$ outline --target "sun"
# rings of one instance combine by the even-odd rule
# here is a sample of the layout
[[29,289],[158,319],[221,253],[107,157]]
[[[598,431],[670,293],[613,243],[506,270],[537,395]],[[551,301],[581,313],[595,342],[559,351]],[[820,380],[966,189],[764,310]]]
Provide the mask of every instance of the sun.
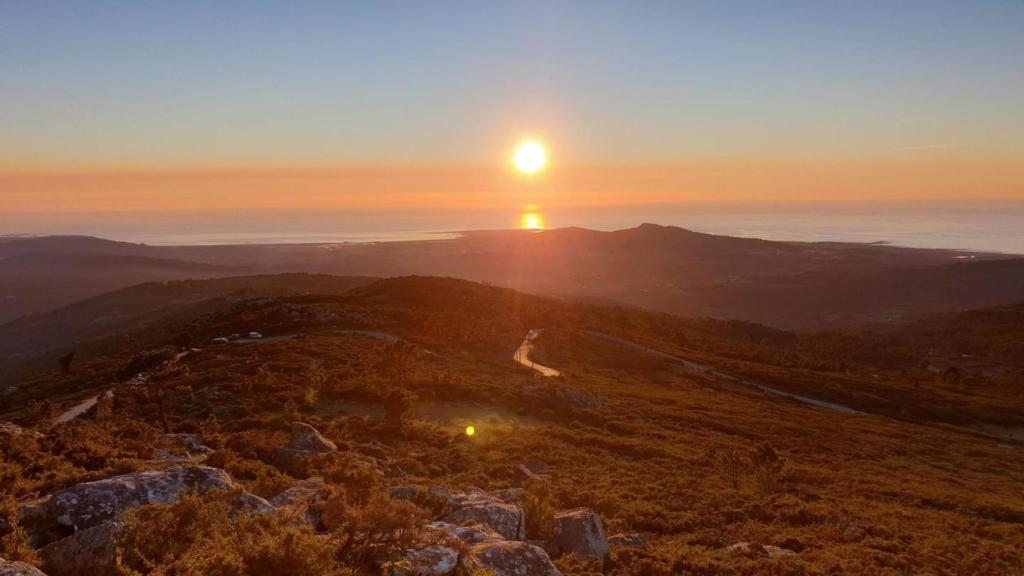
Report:
[[546,164],[546,152],[543,146],[537,142],[532,140],[528,140],[520,143],[515,152],[513,161],[517,169],[521,172],[527,174],[534,174],[541,170]]

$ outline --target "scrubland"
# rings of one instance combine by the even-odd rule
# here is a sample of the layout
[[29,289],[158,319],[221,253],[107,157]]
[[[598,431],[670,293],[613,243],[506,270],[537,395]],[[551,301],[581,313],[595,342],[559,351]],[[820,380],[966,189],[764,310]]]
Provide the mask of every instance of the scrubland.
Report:
[[[327,539],[271,518],[228,526],[226,504],[215,496],[188,498],[173,506],[144,507],[128,515],[124,573],[192,574],[196,565],[221,574],[273,574],[276,566],[301,566],[304,574],[373,573],[375,557],[400,545],[434,502],[400,503],[385,496],[388,485],[417,484],[494,489],[523,484],[515,466],[530,460],[550,465],[549,479],[525,483],[528,537],[543,536],[555,511],[584,505],[600,513],[608,533],[639,532],[649,544],[641,548],[615,548],[604,566],[563,557],[556,562],[565,574],[587,575],[1021,574],[1024,569],[1024,446],[966,426],[992,406],[994,416],[1011,424],[1020,401],[1015,388],[1004,394],[954,389],[898,371],[814,368],[816,352],[734,333],[737,328],[628,310],[571,304],[460,281],[408,278],[381,282],[340,296],[291,296],[247,303],[191,320],[181,326],[199,349],[141,385],[124,382],[124,369],[135,353],[116,349],[67,373],[51,372],[12,395],[3,416],[44,434],[0,437],[0,490],[9,501],[26,501],[74,483],[147,468],[163,432],[198,433],[214,451],[205,463],[225,469],[249,492],[268,497],[302,477],[322,476],[336,493],[323,511],[334,536]],[[868,414],[846,415],[765,394],[752,387],[681,369],[672,362],[581,334],[581,329],[608,332],[739,375],[854,404]],[[297,468],[280,466],[273,456],[294,420],[311,423],[341,450]],[[544,327],[532,359],[562,371],[558,378],[542,378],[511,360],[527,329]],[[69,424],[51,424],[60,407],[112,387],[114,399]],[[786,557],[729,554],[722,549],[740,541],[779,546],[797,553]],[[275,339],[217,346],[206,344],[215,336],[259,328]],[[32,557],[15,531],[5,536],[2,555]],[[363,474],[355,463],[371,460],[384,465],[384,477]],[[393,343],[353,331],[380,331],[403,339]],[[922,410],[921,401],[942,407]],[[381,534],[359,540],[353,534]]]

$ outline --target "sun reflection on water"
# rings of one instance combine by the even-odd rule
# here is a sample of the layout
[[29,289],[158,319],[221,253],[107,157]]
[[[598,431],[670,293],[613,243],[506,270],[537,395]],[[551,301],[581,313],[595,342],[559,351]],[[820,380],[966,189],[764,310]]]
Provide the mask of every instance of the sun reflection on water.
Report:
[[537,209],[536,205],[526,205],[520,215],[520,229],[527,230],[543,230],[545,225],[543,216]]

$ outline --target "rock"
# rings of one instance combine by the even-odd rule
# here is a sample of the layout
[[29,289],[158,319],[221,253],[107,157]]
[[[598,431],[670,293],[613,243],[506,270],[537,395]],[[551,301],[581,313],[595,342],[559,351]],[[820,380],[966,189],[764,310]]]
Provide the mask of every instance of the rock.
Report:
[[763,552],[770,558],[775,558],[792,556],[796,556],[797,552],[782,547],[771,545],[763,545],[762,548]]
[[319,512],[315,508],[316,504],[325,501],[330,495],[329,487],[322,478],[315,477],[299,481],[281,493],[273,497],[269,502],[279,513],[289,516],[314,528],[318,526],[320,522]]
[[722,551],[728,554],[736,556],[748,556],[752,555],[753,551],[751,544],[748,542],[742,541],[729,545],[722,549]]
[[404,565],[408,566],[408,575],[413,576],[444,576],[450,573],[456,568],[459,558],[459,553],[458,549],[440,544],[436,544],[420,549],[407,549]]
[[529,461],[516,466],[515,470],[518,480],[525,482],[546,480],[551,466],[539,461]]
[[609,553],[608,544],[600,518],[593,510],[586,508],[579,508],[556,515],[554,519],[554,543],[556,548],[564,554],[573,554],[576,558],[582,560],[592,556],[604,561]]
[[394,499],[405,500],[416,500],[422,493],[427,492],[443,498],[447,501],[451,499],[451,494],[446,488],[435,486],[430,487],[418,485],[402,485],[389,488],[389,496]]
[[625,534],[618,534],[608,537],[608,543],[609,547],[642,548],[646,547],[648,544],[646,540],[642,535],[635,533],[627,533]]
[[294,422],[292,425],[290,442],[287,447],[291,449],[296,450],[314,453],[325,453],[337,451],[337,446],[331,441],[322,436],[315,428],[308,424],[300,422]]
[[39,555],[49,576],[88,576],[107,573],[113,569],[117,561],[115,537],[121,526],[120,522],[106,522],[101,524],[82,530],[46,546],[39,551]]
[[6,561],[0,557],[0,576],[46,576],[43,572],[26,563],[18,561]]
[[263,498],[251,493],[245,492],[240,495],[232,502],[231,517],[233,519],[246,514],[253,515],[270,514],[276,512],[276,508]]
[[175,462],[200,461],[214,451],[203,444],[203,440],[200,434],[163,434],[159,440],[161,446],[154,451],[154,462]]
[[547,553],[542,549],[534,545],[517,541],[499,541],[482,542],[471,546],[465,560],[465,564],[469,570],[478,569],[489,570],[493,576],[561,576],[561,572],[555,567]]
[[452,495],[448,501],[454,512],[446,516],[442,521],[456,525],[476,524],[489,528],[503,537],[512,540],[521,540],[526,539],[525,518],[522,506],[518,501],[522,495],[522,490],[512,489],[488,492],[475,488],[469,488],[465,492]]
[[743,541],[728,546],[722,549],[723,552],[735,556],[758,557],[778,558],[782,557],[795,556],[797,552],[782,547],[771,545],[758,545]]
[[28,430],[9,421],[0,421],[0,437],[4,437],[27,436],[38,439],[43,437],[43,434],[32,430]]
[[97,525],[117,517],[127,509],[148,504],[169,503],[177,500],[181,494],[194,492],[204,493],[210,490],[231,490],[235,484],[224,470],[203,466],[180,466],[161,471],[151,471],[128,474],[72,486],[55,493],[51,501],[52,511],[58,524],[82,529]]
[[295,464],[297,460],[313,456],[337,451],[337,446],[331,441],[323,436],[311,425],[300,422],[293,422],[291,430],[291,437],[289,443],[278,450],[276,454],[276,458],[279,465],[287,468]]
[[474,544],[489,541],[503,540],[502,536],[496,532],[484,526],[474,526],[464,527],[458,526],[444,522],[436,521],[427,525],[428,529],[442,532],[467,544]]

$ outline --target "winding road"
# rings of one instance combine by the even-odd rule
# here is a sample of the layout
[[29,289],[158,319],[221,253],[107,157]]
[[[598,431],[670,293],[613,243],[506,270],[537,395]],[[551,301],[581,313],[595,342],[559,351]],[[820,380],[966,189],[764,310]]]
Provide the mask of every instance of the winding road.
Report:
[[546,377],[555,377],[561,374],[558,370],[534,362],[529,359],[529,354],[532,350],[533,346],[533,341],[542,333],[543,329],[531,329],[527,334],[524,340],[514,354],[514,361],[531,369]]
[[[706,365],[701,364],[636,343],[632,341],[599,332],[586,330],[583,333],[603,340],[675,362],[687,370],[707,375],[733,383],[748,386],[778,397],[790,399],[806,404],[848,415],[861,415],[865,413],[844,405],[784,391],[755,382],[749,382]],[[518,363],[534,370],[546,377],[560,376],[560,372],[556,369],[538,364],[528,358],[536,339],[544,329],[531,329],[514,355],[514,360]]]
[[755,382],[749,382],[717,370],[712,367],[693,362],[689,360],[653,349],[631,341],[594,331],[583,331],[588,335],[663,358],[674,361],[688,370],[705,374],[724,380],[735,383],[754,387],[762,391],[776,396],[785,398],[848,415],[861,415],[865,413],[841,404],[829,402],[780,390]]

